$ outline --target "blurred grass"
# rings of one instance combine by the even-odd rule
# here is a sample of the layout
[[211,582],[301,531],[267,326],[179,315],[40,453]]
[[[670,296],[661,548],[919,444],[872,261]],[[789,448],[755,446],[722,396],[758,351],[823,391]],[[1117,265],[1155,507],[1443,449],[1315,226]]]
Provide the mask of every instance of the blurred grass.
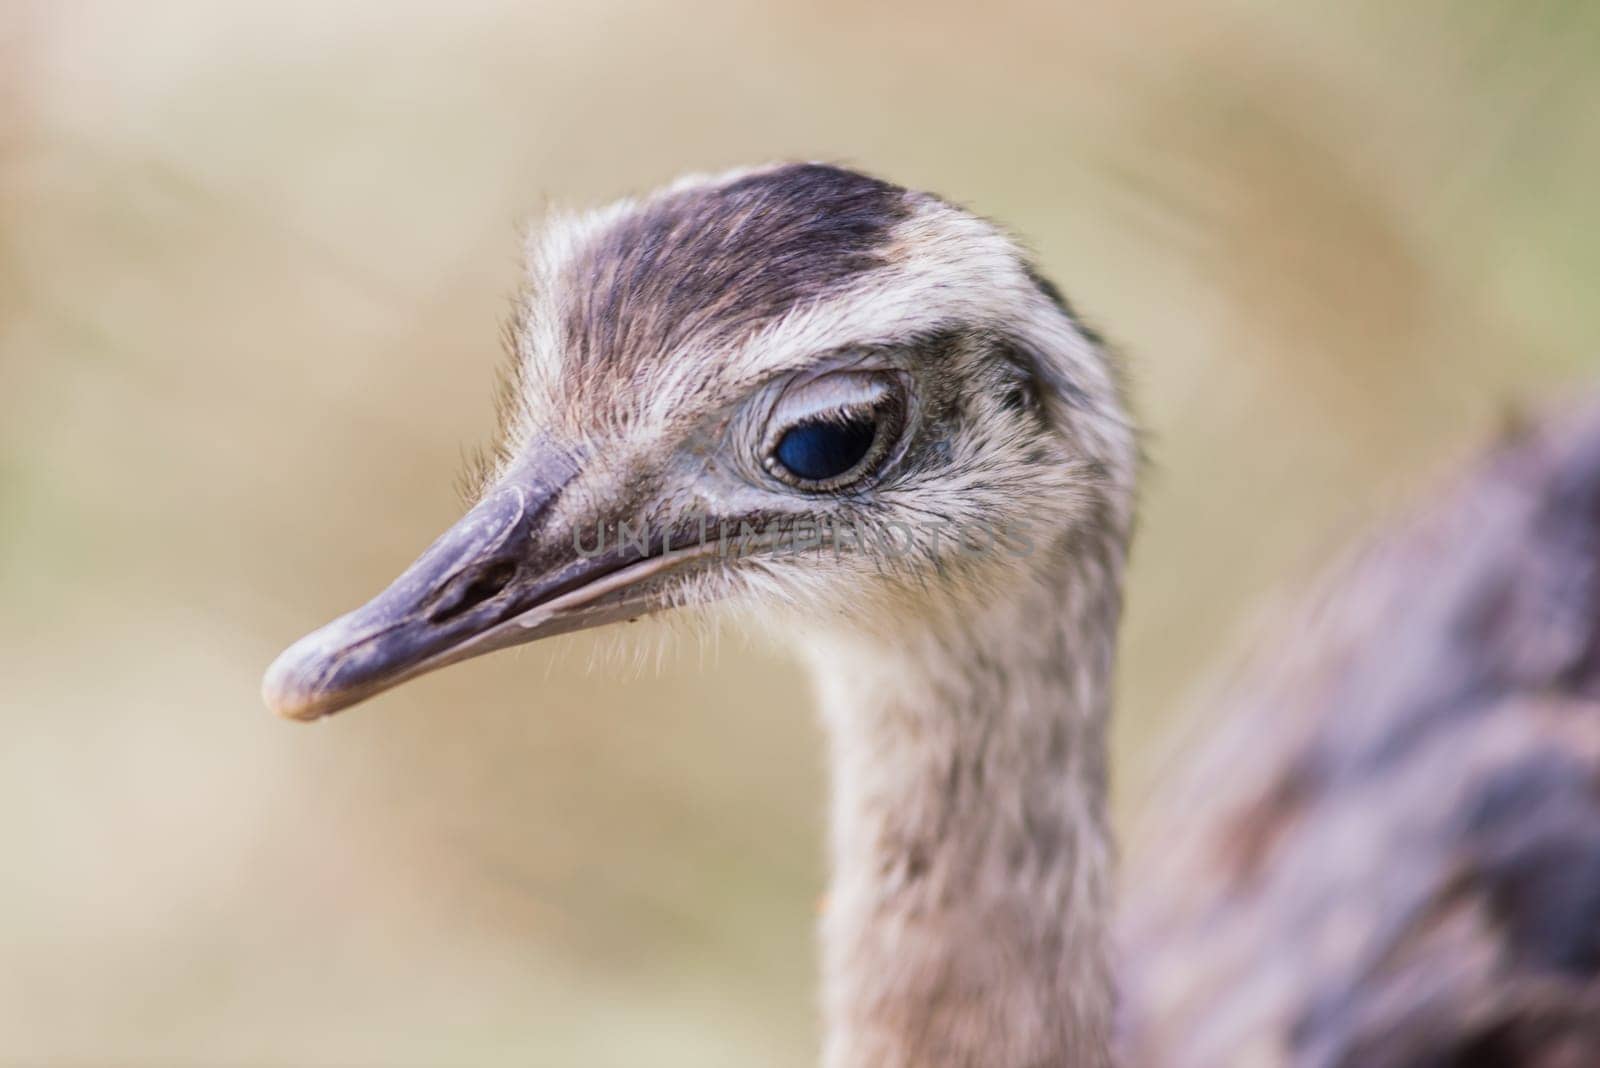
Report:
[[210,5],[11,4],[0,21],[0,695],[8,743],[0,749],[0,1060],[18,1063],[804,1065],[814,1058],[810,924],[821,885],[821,765],[802,679],[778,653],[739,646],[669,656],[660,672],[586,671],[598,645],[582,638],[461,666],[312,731],[275,722],[257,704],[258,672],[282,643],[374,591],[452,516],[458,453],[485,437],[504,296],[515,285],[516,224],[547,202],[594,203],[678,174],[774,157],[842,158],[970,203],[1024,232],[1065,289],[1131,356],[1154,459],[1131,593],[1116,748],[1123,807],[1137,803],[1142,755],[1253,600],[1304,571],[1365,519],[1403,499],[1520,401],[1582,386],[1596,370],[1600,271],[1600,10],[1582,2],[1250,3],[812,5],[552,3]]

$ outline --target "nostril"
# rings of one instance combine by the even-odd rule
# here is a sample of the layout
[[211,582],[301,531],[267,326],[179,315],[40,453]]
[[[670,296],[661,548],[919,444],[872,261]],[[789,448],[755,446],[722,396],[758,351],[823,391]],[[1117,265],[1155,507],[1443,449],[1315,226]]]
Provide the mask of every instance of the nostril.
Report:
[[500,560],[467,568],[450,581],[428,613],[429,622],[442,623],[490,600],[504,590],[516,573],[516,564],[508,560]]
[[509,561],[497,561],[469,582],[463,593],[464,600],[470,604],[478,604],[499,594],[510,582],[516,571],[516,565]]

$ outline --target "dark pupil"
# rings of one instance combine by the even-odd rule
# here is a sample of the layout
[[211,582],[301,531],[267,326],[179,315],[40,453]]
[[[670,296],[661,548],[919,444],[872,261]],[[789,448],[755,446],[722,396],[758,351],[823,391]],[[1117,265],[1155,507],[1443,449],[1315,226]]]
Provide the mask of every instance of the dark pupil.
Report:
[[821,481],[839,476],[853,469],[868,452],[875,438],[876,424],[871,415],[858,415],[843,421],[819,421],[802,423],[788,430],[777,445],[774,455],[778,462],[797,478],[810,481]]

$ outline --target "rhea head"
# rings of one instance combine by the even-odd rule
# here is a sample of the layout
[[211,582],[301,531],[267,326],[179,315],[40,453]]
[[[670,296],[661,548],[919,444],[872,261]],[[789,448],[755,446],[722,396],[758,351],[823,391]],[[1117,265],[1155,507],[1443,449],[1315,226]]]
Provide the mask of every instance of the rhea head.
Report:
[[924,627],[963,627],[1022,585],[1053,581],[1050,564],[1103,543],[1118,552],[1127,532],[1134,451],[1113,365],[1014,241],[992,224],[937,198],[835,166],[795,164],[683,180],[647,198],[546,222],[529,242],[526,287],[515,312],[503,422],[472,508],[374,600],[293,644],[266,673],[265,700],[284,716],[313,720],[432,669],[508,646],[674,607],[745,605],[790,633],[892,634]]

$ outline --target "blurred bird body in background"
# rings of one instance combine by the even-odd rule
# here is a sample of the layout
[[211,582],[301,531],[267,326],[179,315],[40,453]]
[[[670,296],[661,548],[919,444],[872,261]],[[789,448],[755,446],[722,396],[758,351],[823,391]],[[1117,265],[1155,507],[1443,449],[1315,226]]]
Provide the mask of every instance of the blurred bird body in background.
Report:
[[1133,1062],[1153,1066],[1289,1065],[1352,1068],[1490,1065],[1569,1068],[1600,1062],[1600,403],[1591,400],[1514,430],[1405,520],[1367,538],[1299,604],[1271,616],[1248,666],[1199,707],[1169,761],[1169,781],[1135,838],[1124,923]]

